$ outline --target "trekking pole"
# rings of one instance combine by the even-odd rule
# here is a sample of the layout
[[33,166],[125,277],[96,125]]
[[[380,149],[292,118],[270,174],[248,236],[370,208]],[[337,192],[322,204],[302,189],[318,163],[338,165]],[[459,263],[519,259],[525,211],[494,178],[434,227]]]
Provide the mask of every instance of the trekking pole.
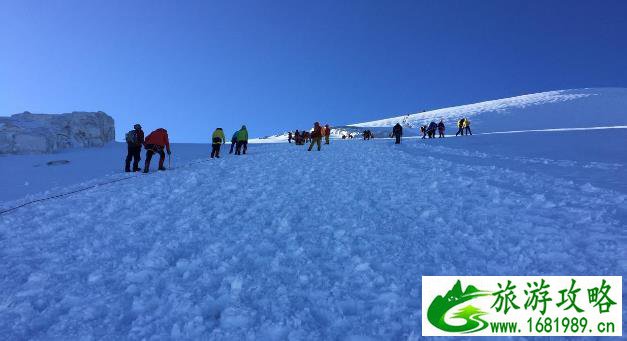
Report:
[[168,154],[168,169],[171,169],[171,154]]

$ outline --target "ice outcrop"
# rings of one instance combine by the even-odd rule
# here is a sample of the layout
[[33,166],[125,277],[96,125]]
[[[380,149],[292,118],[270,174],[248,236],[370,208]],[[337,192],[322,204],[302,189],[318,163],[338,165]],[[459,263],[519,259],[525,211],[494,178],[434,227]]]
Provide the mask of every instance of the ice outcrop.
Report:
[[114,140],[115,136],[114,122],[113,118],[103,112],[76,112],[60,114],[35,114],[28,112],[13,115],[9,117],[0,117],[0,154],[45,153],[53,152],[68,148],[85,147],[100,147],[109,142]]

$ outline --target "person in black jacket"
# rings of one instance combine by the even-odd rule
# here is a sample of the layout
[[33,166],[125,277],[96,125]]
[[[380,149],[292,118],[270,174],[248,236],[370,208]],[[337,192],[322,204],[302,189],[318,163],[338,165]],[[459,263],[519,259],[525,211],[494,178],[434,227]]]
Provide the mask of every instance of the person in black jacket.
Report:
[[139,162],[141,159],[141,149],[144,143],[144,133],[140,124],[135,124],[133,130],[128,132],[126,135],[127,148],[128,148],[127,154],[125,162],[125,172],[131,172],[130,164],[133,160],[133,166],[132,171],[136,172],[142,169],[138,167]]
[[455,136],[461,135],[462,137],[464,134],[464,118],[458,120],[457,124],[458,128],[458,130]]
[[431,121],[427,128],[427,132],[428,138],[435,138],[436,128],[437,130],[437,124],[433,121]]
[[445,137],[444,135],[445,129],[445,125],[442,119],[438,124],[437,126],[439,134],[439,138],[443,138]]
[[392,134],[395,138],[395,144],[400,144],[402,135],[402,127],[398,122],[393,128]]

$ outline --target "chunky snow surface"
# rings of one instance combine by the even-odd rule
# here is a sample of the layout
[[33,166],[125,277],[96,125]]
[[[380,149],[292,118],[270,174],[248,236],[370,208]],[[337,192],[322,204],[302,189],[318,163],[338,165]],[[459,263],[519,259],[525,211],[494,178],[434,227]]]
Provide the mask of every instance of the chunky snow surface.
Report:
[[175,170],[144,175],[58,199],[27,206],[0,217],[0,335],[7,340],[89,339],[320,340],[417,339],[420,334],[421,275],[626,275],[627,181],[624,176],[627,155],[624,151],[625,129],[499,134],[429,140],[407,139],[399,146],[384,138],[373,141],[335,141],[320,152],[306,152],[304,147],[284,144],[251,144],[249,155],[178,165]]
[[113,118],[102,112],[75,112],[55,115],[49,114],[34,114],[26,112],[8,117],[0,117],[0,154],[13,153],[17,154],[26,153],[49,153],[69,148],[86,147],[100,147],[114,140],[115,135]]
[[[536,94],[337,128],[341,131],[372,129],[380,138],[400,119],[411,137],[426,120],[445,118],[451,135],[453,122],[461,116],[471,117],[474,136],[428,140],[409,138],[395,146],[390,139],[333,141],[320,152],[306,152],[305,147],[285,144],[250,144],[249,155],[208,160],[209,145],[173,144],[173,170],[146,175],[121,173],[126,146],[119,143],[96,149],[76,149],[48,155],[1,155],[0,210],[32,200],[126,177],[130,178],[57,199],[40,202],[0,215],[0,334],[3,339],[167,340],[172,339],[237,340],[415,340],[421,335],[421,275],[627,275],[627,177],[626,129],[627,89],[583,89]],[[258,141],[283,142],[281,135]]]

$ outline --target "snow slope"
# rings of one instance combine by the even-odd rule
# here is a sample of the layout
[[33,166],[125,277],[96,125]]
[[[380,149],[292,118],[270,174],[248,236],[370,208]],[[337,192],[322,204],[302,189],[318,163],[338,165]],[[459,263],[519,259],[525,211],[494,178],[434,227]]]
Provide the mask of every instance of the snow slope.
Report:
[[[488,135],[430,140],[411,139],[396,147],[390,140],[360,141],[336,141],[319,152],[306,152],[303,147],[284,144],[251,145],[250,155],[181,165],[169,172],[154,173],[23,208],[0,216],[0,335],[10,340],[87,339],[323,340],[416,339],[420,334],[420,275],[565,275],[626,275],[627,179],[614,176],[608,181],[594,175],[594,170],[624,173],[627,157],[614,142],[627,137],[627,129],[614,129],[606,140],[607,131],[586,131]],[[588,155],[546,147],[562,148],[575,141],[587,142],[603,153]]]
[[[419,134],[419,127],[433,121],[438,122],[442,119],[446,124],[448,133],[455,133],[457,120],[463,117],[469,118],[474,132],[490,132],[555,128],[585,128],[599,126],[627,126],[627,88],[587,88],[585,89],[559,90],[526,95],[416,113],[397,116],[380,120],[344,125],[332,124],[334,137],[338,138],[349,132],[358,137],[366,128],[372,131],[379,137],[387,137],[397,122],[404,126],[404,136],[415,136]],[[287,134],[278,134],[259,141],[276,142],[287,140]]]
[[556,128],[573,128],[598,126],[627,125],[627,89],[621,88],[591,88],[587,89],[559,90],[521,96],[435,110],[380,120],[355,124],[352,126],[367,127],[390,127],[399,122],[405,126],[416,128],[433,120],[437,122],[443,118],[449,127],[454,127],[455,122],[462,117],[466,117],[470,119],[472,126],[484,132],[499,131]]
[[[176,167],[170,171],[139,175],[60,198],[40,202],[0,215],[0,335],[7,340],[85,339],[90,340],[154,340],[177,339],[236,340],[416,340],[421,335],[421,275],[618,275],[627,276],[627,161],[623,89],[595,89],[587,96],[487,111],[472,118],[475,130],[486,134],[427,140],[412,137],[395,146],[390,139],[334,141],[320,152],[306,152],[305,147],[283,144],[252,144],[246,156],[225,155],[219,160],[207,160],[208,145],[173,145]],[[2,167],[18,179],[37,178],[38,190],[47,190],[45,181],[56,181],[58,188],[19,199],[23,186],[17,186],[11,199],[0,204],[3,209],[32,199],[126,176],[120,173],[125,146],[117,145],[51,155],[72,160],[65,165],[32,167],[52,156],[9,156],[0,158]],[[499,125],[490,120],[480,123],[485,114],[501,118]],[[532,128],[539,131],[497,133]]]

